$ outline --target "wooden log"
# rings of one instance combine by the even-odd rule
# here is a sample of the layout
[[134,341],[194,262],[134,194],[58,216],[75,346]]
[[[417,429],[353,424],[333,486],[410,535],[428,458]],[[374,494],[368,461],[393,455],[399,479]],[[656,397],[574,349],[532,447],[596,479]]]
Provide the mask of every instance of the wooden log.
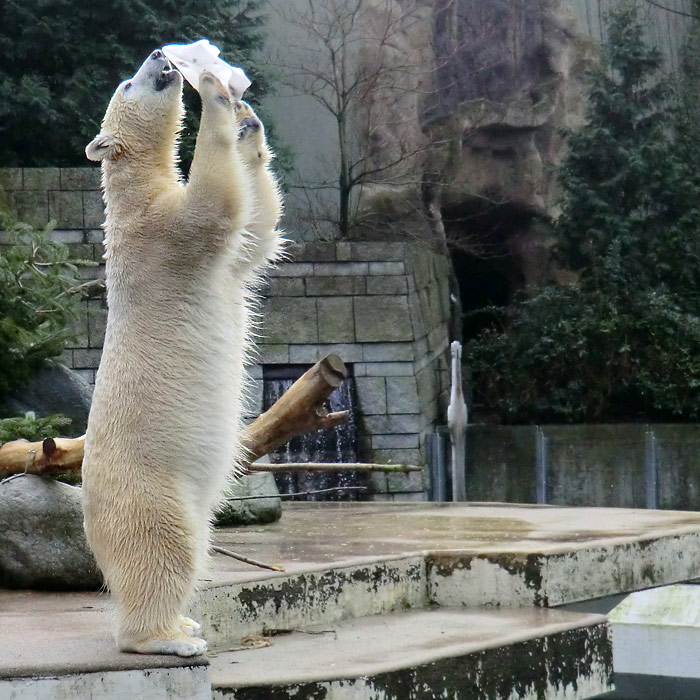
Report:
[[[249,460],[244,466],[249,468],[251,463],[298,435],[317,430],[333,427],[347,421],[349,411],[330,413],[323,406],[328,397],[346,379],[347,371],[342,360],[337,355],[329,355],[315,365],[293,384],[271,408],[260,416],[243,431],[242,441],[249,455]],[[23,472],[42,475],[79,470],[82,464],[85,436],[73,439],[61,438],[48,438],[42,442],[30,442],[23,440],[9,442],[0,447],[0,479],[14,474]]]
[[346,421],[350,415],[348,411],[329,413],[324,404],[329,395],[347,378],[347,371],[343,362],[337,355],[329,355],[311,368],[294,383],[270,409],[258,417],[244,432],[242,441],[249,454],[249,461],[253,462],[289,441],[293,437],[317,430],[332,428]]
[[75,439],[63,438],[48,438],[39,442],[29,442],[25,440],[18,440],[6,443],[0,448],[0,479],[13,474],[24,472],[41,475],[77,470],[81,468],[84,452],[84,445],[85,435]]

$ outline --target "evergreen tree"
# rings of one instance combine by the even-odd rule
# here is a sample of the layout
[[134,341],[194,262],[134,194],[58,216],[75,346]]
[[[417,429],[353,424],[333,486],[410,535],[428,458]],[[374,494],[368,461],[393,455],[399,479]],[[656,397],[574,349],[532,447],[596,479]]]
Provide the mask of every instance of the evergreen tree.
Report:
[[0,247],[0,370],[0,396],[23,385],[48,359],[60,356],[67,342],[73,335],[73,323],[78,315],[80,296],[72,291],[77,283],[76,267],[81,262],[71,259],[68,247],[52,240],[50,226],[42,230],[34,230],[28,225],[15,222],[4,210],[0,208],[0,230],[9,231],[11,243]]
[[610,285],[614,280],[637,289],[662,287],[685,296],[700,292],[700,249],[698,245],[698,181],[695,164],[690,160],[684,133],[672,133],[675,119],[669,78],[662,73],[662,57],[657,49],[647,46],[644,39],[644,27],[635,4],[626,3],[611,17],[605,54],[608,62],[592,75],[587,125],[568,137],[568,154],[563,164],[560,180],[564,193],[562,214],[555,228],[560,261],[567,269],[580,270],[582,286]]
[[[132,75],[152,50],[168,43],[186,43],[204,37],[219,46],[226,61],[243,66],[254,83],[245,97],[255,103],[269,88],[268,76],[260,70],[254,51],[261,45],[264,20],[261,9],[264,0],[121,0],[117,2],[83,2],[75,0],[0,0],[0,166],[66,166],[85,165],[84,147],[97,133],[109,99],[119,82]],[[193,89],[185,89],[189,109],[183,137],[185,160],[191,153],[198,123],[198,99]]]
[[643,25],[634,4],[626,3],[610,16],[605,64],[592,75],[587,125],[568,137],[568,153],[561,170],[562,214],[553,227],[559,264],[580,274],[578,283],[571,287],[550,286],[506,309],[503,330],[488,330],[477,339],[471,353],[478,397],[509,421],[556,421],[652,419],[696,420],[700,419],[700,179],[696,173],[700,148],[676,110],[663,75],[659,52],[645,45]]

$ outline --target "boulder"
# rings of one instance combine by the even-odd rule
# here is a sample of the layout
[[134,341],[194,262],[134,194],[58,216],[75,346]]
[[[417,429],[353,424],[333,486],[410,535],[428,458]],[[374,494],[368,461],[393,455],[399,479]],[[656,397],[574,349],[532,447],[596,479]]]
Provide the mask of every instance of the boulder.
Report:
[[62,413],[73,420],[69,428],[72,437],[85,434],[92,395],[92,386],[79,375],[64,365],[53,363],[41,369],[26,386],[3,399],[0,410],[5,415],[20,414],[32,411],[41,416],[54,413]]
[[[53,479],[30,475],[19,475],[0,482],[0,587],[42,590],[96,590],[102,585],[102,578],[90,551],[83,530],[82,489]],[[281,516],[281,503],[273,475],[269,473],[254,473],[235,482],[228,492],[228,497],[255,496],[268,496],[251,500],[229,501],[219,514],[215,523],[220,526],[262,524],[277,521]]]
[[22,475],[0,482],[0,587],[46,590],[96,590],[102,585],[102,578],[87,544],[83,529],[82,492],[80,488],[47,478],[31,475]]
[[281,501],[273,474],[268,472],[257,472],[243,477],[232,483],[227,493],[227,498],[237,498],[249,496],[269,496],[265,498],[257,498],[250,500],[239,500],[227,501],[217,514],[216,521],[216,526],[227,526],[261,524],[277,521],[282,515]]

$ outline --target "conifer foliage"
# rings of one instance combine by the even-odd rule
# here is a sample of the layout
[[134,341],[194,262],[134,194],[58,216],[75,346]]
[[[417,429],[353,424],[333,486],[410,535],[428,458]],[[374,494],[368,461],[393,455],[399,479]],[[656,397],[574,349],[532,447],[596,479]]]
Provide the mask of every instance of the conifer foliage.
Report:
[[10,235],[10,243],[0,246],[0,366],[0,396],[23,385],[49,359],[59,356],[63,351],[67,341],[71,339],[81,297],[72,291],[77,283],[77,266],[80,262],[71,259],[68,247],[51,239],[49,226],[42,230],[36,230],[25,224],[13,222],[5,212],[0,211],[0,228]]
[[[261,0],[120,0],[112,2],[84,2],[80,0],[0,0],[0,166],[68,166],[85,165],[84,147],[97,133],[109,99],[118,84],[133,74],[152,50],[168,43],[185,43],[205,37],[218,46],[227,61],[244,66],[254,83],[246,97],[254,102],[268,90],[269,83],[254,54],[261,43],[264,23]],[[189,108],[184,137],[185,159],[192,150],[192,134],[196,134],[198,121],[197,97],[192,89],[185,89]]]

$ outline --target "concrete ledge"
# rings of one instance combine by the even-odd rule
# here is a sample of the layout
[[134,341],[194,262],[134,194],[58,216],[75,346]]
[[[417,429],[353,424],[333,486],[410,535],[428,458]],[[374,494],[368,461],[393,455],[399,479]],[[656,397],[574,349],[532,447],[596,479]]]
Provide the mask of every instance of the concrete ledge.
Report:
[[213,699],[245,700],[302,698],[323,698],[327,700],[378,698],[385,700],[432,700],[439,697],[454,700],[500,700],[509,696],[527,700],[578,700],[611,690],[611,643],[604,617],[542,610],[468,611],[443,609],[409,612],[391,616],[379,616],[337,624],[332,627],[274,637],[271,646],[251,652],[217,653],[212,660]]
[[61,697],[76,700],[119,700],[145,698],[149,700],[207,700],[211,697],[208,662],[206,658],[187,659],[171,656],[128,654],[118,652],[111,634],[111,617],[107,597],[89,593],[58,594],[0,591],[0,628],[5,633],[0,636],[0,700],[56,700]]
[[79,673],[103,673],[123,671],[150,671],[154,669],[207,666],[206,659],[185,659],[173,656],[118,653],[112,635],[111,607],[108,596],[91,593],[43,593],[19,591],[0,591],[0,630],[11,630],[12,634],[0,634],[0,679],[49,676],[69,676]]
[[[286,573],[264,572],[223,556],[216,556],[192,613],[204,622],[204,632],[213,650],[234,646],[243,636],[269,634],[271,630],[307,630],[312,624],[339,630],[351,618],[392,612],[404,620],[405,610],[439,604],[463,623],[459,635],[471,633],[463,615],[486,615],[498,632],[500,622],[530,615],[530,622],[572,621],[546,606],[700,578],[700,513],[571,508],[494,504],[436,504],[308,503],[286,505],[282,521],[270,525],[216,530],[216,542],[239,553],[286,567]],[[163,683],[199,684],[206,673],[205,663],[171,657],[118,654],[112,640],[108,597],[96,594],[52,594],[0,591],[0,629],[12,631],[0,638],[0,699],[50,698],[53,691],[78,700],[89,698],[93,688],[125,673],[125,682],[157,675]],[[589,649],[603,650],[603,632],[581,636],[573,628],[596,627],[600,622],[582,623],[579,615],[573,627],[517,639],[496,635],[481,650],[452,647],[444,660],[424,659],[419,668],[373,667],[371,680],[354,679],[342,696],[344,678],[329,675],[314,682],[320,697],[349,699],[372,696],[374,686],[386,693],[374,696],[405,699],[410,693],[390,695],[394,688],[418,688],[419,700],[435,697],[420,688],[461,676],[464,662],[470,669],[463,688],[472,688],[478,673],[466,660],[478,651],[483,677],[489,679],[506,667],[511,683],[524,683],[517,698],[582,698],[604,692],[608,669],[591,656],[574,692],[568,684],[563,691],[549,674],[546,688],[516,658],[553,658],[567,674],[580,667],[557,656],[560,649],[578,648],[582,659]],[[245,694],[229,689],[230,697],[242,699],[288,697],[283,695]],[[475,641],[445,634],[433,647]],[[245,658],[269,652],[262,650],[241,652],[235,659],[237,674]],[[160,698],[156,693],[128,691],[117,698]],[[504,684],[501,694],[462,696],[482,700],[511,696]],[[526,644],[525,655],[508,656],[518,644]],[[194,691],[178,696],[174,690],[168,698],[200,698]],[[501,610],[464,609],[487,604]],[[369,651],[364,655],[373,662],[383,658]],[[307,680],[287,678],[302,689]],[[401,640],[401,626],[393,631],[394,640]],[[533,694],[528,683],[534,683],[541,695]],[[274,647],[284,643],[273,634]],[[65,685],[50,685],[56,678]]]
[[85,673],[48,678],[24,678],[0,680],[0,698],[11,700],[56,700],[60,698],[69,698],[73,700],[115,700],[136,699],[161,700],[211,700],[211,690],[207,666],[190,666],[175,668],[161,668],[146,670],[130,670],[95,673]]
[[615,672],[623,674],[694,679],[700,684],[700,585],[676,585],[632,593],[610,612],[609,617],[612,629],[615,654]]
[[231,585],[214,586],[201,591],[192,610],[193,616],[202,624],[211,647],[230,645],[248,636],[264,634],[267,629],[287,628],[298,629],[317,624],[330,624],[346,618],[380,614],[402,609],[423,607],[428,605],[424,557],[387,559],[351,566],[321,567],[299,571],[290,575]]

